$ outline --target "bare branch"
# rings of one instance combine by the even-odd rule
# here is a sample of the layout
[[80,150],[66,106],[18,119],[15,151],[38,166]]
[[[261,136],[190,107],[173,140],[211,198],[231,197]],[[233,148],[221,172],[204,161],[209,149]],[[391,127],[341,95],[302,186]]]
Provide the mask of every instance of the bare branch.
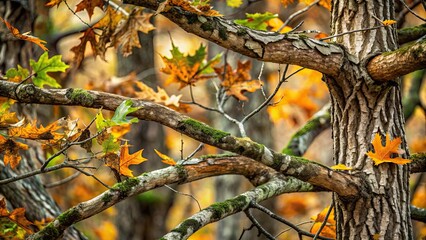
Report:
[[426,223],[426,209],[422,208],[419,208],[415,206],[410,206],[411,215],[411,219],[422,222]]

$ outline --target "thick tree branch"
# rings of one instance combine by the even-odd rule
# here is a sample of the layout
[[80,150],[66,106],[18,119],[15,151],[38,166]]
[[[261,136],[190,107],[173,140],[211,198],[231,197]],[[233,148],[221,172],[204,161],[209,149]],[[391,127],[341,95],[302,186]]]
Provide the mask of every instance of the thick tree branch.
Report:
[[291,192],[310,191],[310,186],[298,181],[294,182],[293,180],[285,181],[279,179],[275,179],[251,190],[223,202],[216,203],[206,208],[186,219],[162,238],[163,239],[186,239],[199,229],[210,223],[218,221],[226,217],[245,210],[249,208],[252,201],[257,203],[267,199],[284,193]]
[[398,41],[401,45],[409,42],[417,40],[426,35],[426,24],[422,24],[422,25],[411,27],[404,28],[400,29],[397,31],[398,35]]
[[[286,175],[295,177],[299,179],[335,192],[344,197],[355,198],[368,193],[361,178],[339,171],[334,171],[327,167],[315,162],[298,157],[294,157],[275,152],[261,144],[254,142],[249,139],[232,136],[228,133],[215,129],[203,123],[181,114],[171,109],[155,103],[133,99],[134,105],[141,108],[132,114],[130,114],[142,120],[154,121],[171,128],[201,142],[241,155],[251,158],[268,166]],[[0,81],[0,96],[11,98],[24,103],[34,103],[56,105],[74,105],[100,109],[115,110],[123,100],[129,99],[118,95],[94,91],[87,91],[80,89],[41,89],[30,84],[24,85],[19,85],[15,83]]]
[[285,191],[292,191],[296,192],[309,191],[323,191],[321,189],[291,177],[283,179],[276,176],[272,170],[265,166],[252,160],[239,156],[215,156],[209,157],[207,156],[202,158],[189,160],[184,163],[186,165],[178,165],[165,168],[146,173],[134,178],[130,178],[120,183],[114,185],[111,189],[106,191],[94,198],[71,208],[59,215],[54,221],[49,224],[42,230],[30,237],[30,239],[58,239],[69,226],[97,214],[106,209],[133,195],[145,192],[166,185],[176,183],[182,184],[208,177],[225,174],[239,174],[248,178],[253,184],[258,185],[262,184],[275,177],[275,182],[282,182],[278,186],[292,186],[290,187],[284,187]]
[[418,221],[426,223],[426,209],[422,208],[419,208],[414,206],[410,206],[411,216],[412,219]]
[[411,173],[426,172],[426,153],[415,153],[410,156],[410,159],[413,160],[410,164],[410,169]]
[[372,78],[378,81],[385,81],[392,80],[396,78],[417,70],[426,68],[426,40],[422,40],[422,41],[410,44],[394,51],[390,52],[383,53],[375,57],[368,63],[367,68],[368,72]]
[[[234,23],[221,17],[212,17],[202,16],[181,10],[179,7],[171,7],[168,11],[160,13],[188,32],[216,43],[223,47],[253,58],[264,61],[285,64],[293,64],[319,71],[328,75],[335,76],[338,74],[340,67],[343,62],[343,50],[336,45],[323,42],[293,34],[281,34],[273,32],[256,31]],[[141,6],[155,10],[158,8],[159,1],[155,0],[125,0],[124,3]]]

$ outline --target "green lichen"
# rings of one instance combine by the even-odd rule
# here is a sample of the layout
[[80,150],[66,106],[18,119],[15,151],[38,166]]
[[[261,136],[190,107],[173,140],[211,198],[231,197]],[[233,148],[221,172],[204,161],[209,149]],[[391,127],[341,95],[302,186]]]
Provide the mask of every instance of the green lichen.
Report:
[[67,90],[65,96],[69,99],[76,103],[80,104],[83,106],[92,106],[94,102],[95,98],[87,91],[79,88],[73,89],[72,90],[71,88]]
[[184,236],[188,234],[188,229],[192,228],[192,229],[196,230],[200,228],[201,227],[200,223],[196,220],[192,219],[188,219],[183,222],[176,228],[171,231],[172,232],[176,232]]
[[236,154],[230,153],[224,153],[222,154],[211,154],[200,156],[200,159],[203,160],[210,158],[223,158],[232,157],[236,156]]
[[138,185],[140,181],[138,178],[130,178],[122,182],[118,183],[113,186],[112,187],[113,190],[116,190],[120,192],[120,196],[123,197],[127,197],[132,188]]
[[200,132],[212,138],[215,142],[219,142],[225,137],[229,136],[230,134],[226,132],[219,130],[213,128],[201,122],[197,121],[193,119],[188,119],[183,121],[179,127],[182,131],[183,130],[190,128],[189,130],[192,131]]
[[232,213],[234,211],[239,211],[244,209],[248,204],[248,200],[246,196],[238,196],[234,198],[227,200],[223,202],[216,203],[211,205],[208,209],[212,211],[212,218],[216,220],[220,219],[226,214]]
[[110,194],[106,194],[102,196],[101,200],[106,203],[110,202],[111,201],[113,196]]
[[42,233],[42,236],[34,238],[36,240],[44,240],[57,239],[61,234],[57,228],[56,227],[55,228],[53,223],[50,223],[42,229],[40,233]]
[[174,166],[177,172],[180,179],[182,179],[181,182],[184,182],[186,180],[187,176],[187,172],[184,167],[183,165],[179,164],[178,164]]
[[72,208],[68,210],[59,215],[57,218],[61,225],[65,226],[69,226],[76,222],[81,216],[81,214],[74,208]]

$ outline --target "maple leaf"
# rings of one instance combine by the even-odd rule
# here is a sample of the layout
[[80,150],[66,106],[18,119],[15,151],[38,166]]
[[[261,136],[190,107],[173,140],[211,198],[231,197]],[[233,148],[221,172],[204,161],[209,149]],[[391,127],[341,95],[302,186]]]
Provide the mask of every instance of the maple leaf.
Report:
[[[327,219],[326,224],[322,230],[320,234],[320,236],[325,237],[336,239],[336,224],[334,214],[334,209],[332,209],[330,214]],[[324,221],[329,210],[329,207],[325,207],[320,213],[315,216],[310,218],[314,221],[314,223],[310,229],[310,233],[315,234],[316,234]]]
[[142,157],[142,155],[143,149],[140,150],[132,154],[129,154],[129,148],[128,150],[129,144],[128,146],[127,141],[125,144],[121,146],[119,162],[119,167],[120,168],[116,169],[120,174],[125,175],[123,176],[133,177],[132,170],[129,169],[129,166],[132,165],[139,164],[147,160],[147,159]]
[[33,84],[39,87],[43,87],[44,85],[48,85],[54,87],[61,87],[54,78],[51,77],[46,73],[51,72],[64,72],[69,66],[61,60],[62,56],[60,55],[56,55],[51,58],[48,57],[48,53],[44,52],[40,57],[38,61],[30,60],[30,65],[35,73],[36,73],[33,79]]
[[376,133],[374,138],[372,142],[374,149],[374,154],[371,150],[365,154],[372,159],[376,165],[378,165],[386,162],[390,163],[401,164],[411,163],[411,160],[398,157],[391,157],[391,154],[401,154],[405,152],[399,149],[399,145],[400,145],[402,141],[400,137],[390,140],[390,136],[388,132],[386,135],[385,145],[382,145],[382,141],[380,133]]
[[89,42],[93,53],[96,59],[96,56],[100,56],[103,60],[105,60],[104,55],[97,46],[98,44],[94,30],[92,28],[88,28],[80,39],[80,44],[75,46],[71,48],[71,51],[75,54],[73,60],[76,65],[76,67],[80,66],[81,63],[83,59],[87,44]]
[[166,66],[159,70],[163,72],[170,75],[165,83],[167,85],[171,83],[179,83],[180,85],[179,90],[188,85],[194,85],[194,83],[200,80],[210,78],[210,76],[206,76],[201,74],[208,73],[211,69],[211,67],[218,63],[221,55],[217,55],[209,61],[207,62],[204,61],[207,55],[206,47],[201,44],[199,48],[195,51],[194,55],[185,55],[176,47],[172,40],[172,48],[170,51],[173,57],[169,58],[162,56],[163,61]]
[[173,158],[170,157],[162,153],[155,149],[154,150],[159,157],[161,158],[163,163],[173,166],[177,164],[176,163]]
[[4,198],[3,197],[0,201],[0,217],[4,217],[15,223],[21,227],[21,228],[25,229],[27,233],[31,234],[33,233],[30,227],[33,223],[27,220],[25,216],[25,209],[23,208],[17,208],[9,212],[6,207],[6,202]]
[[157,87],[157,92],[142,82],[138,81],[135,81],[136,86],[141,90],[135,92],[135,96],[141,99],[153,101],[159,103],[161,103],[167,106],[172,106],[179,107],[179,101],[182,96],[182,95],[175,96],[177,95],[175,95],[169,96],[165,90],[160,87]]
[[253,92],[261,88],[261,82],[257,80],[252,80],[249,72],[251,68],[251,61],[242,62],[238,61],[237,69],[233,70],[231,66],[228,64],[225,66],[218,68],[214,68],[215,71],[219,79],[222,81],[221,84],[225,89],[227,94],[233,96],[239,100],[246,101],[249,99],[245,96],[244,97],[244,92]]
[[45,51],[47,51],[49,50],[45,47],[46,41],[40,39],[27,33],[21,34],[19,30],[11,25],[11,24],[2,18],[0,16],[0,19],[6,26],[12,34],[15,37],[22,40],[31,42],[38,45],[41,48]]
[[104,4],[104,0],[82,0],[76,7],[75,13],[76,12],[77,12],[85,10],[88,12],[89,18],[90,20],[92,16],[96,7],[102,8]]
[[19,150],[28,150],[28,145],[19,142],[13,141],[15,140],[5,138],[4,136],[0,135],[0,153],[4,153],[4,158],[3,160],[5,165],[9,165],[13,170],[20,163],[21,157],[18,153]]

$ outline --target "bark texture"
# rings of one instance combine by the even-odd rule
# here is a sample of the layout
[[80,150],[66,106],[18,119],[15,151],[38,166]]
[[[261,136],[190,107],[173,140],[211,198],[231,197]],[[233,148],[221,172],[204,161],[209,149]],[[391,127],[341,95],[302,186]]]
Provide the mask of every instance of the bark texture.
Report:
[[[409,171],[408,166],[402,166],[390,163],[385,163],[377,166],[365,155],[367,151],[372,150],[371,142],[375,133],[379,133],[383,136],[388,132],[392,138],[403,137],[402,149],[407,150],[404,129],[404,115],[402,110],[399,80],[395,80],[384,84],[377,83],[368,75],[365,66],[369,58],[382,52],[391,51],[397,49],[397,41],[395,32],[390,28],[381,28],[376,30],[348,34],[337,38],[337,42],[346,48],[351,60],[344,64],[343,70],[339,76],[334,78],[328,76],[326,80],[331,94],[331,110],[334,147],[334,159],[336,163],[342,163],[355,169],[354,173],[364,177],[367,182],[370,193],[365,196],[361,195],[357,198],[349,199],[334,195],[335,202],[337,226],[337,239],[372,239],[377,236],[381,239],[413,239],[412,233],[409,206],[409,190],[408,185]],[[394,10],[393,1],[370,1],[358,2],[345,0],[333,1],[332,20],[332,34],[370,27],[377,25],[377,21],[373,16],[381,19],[394,19]]]

